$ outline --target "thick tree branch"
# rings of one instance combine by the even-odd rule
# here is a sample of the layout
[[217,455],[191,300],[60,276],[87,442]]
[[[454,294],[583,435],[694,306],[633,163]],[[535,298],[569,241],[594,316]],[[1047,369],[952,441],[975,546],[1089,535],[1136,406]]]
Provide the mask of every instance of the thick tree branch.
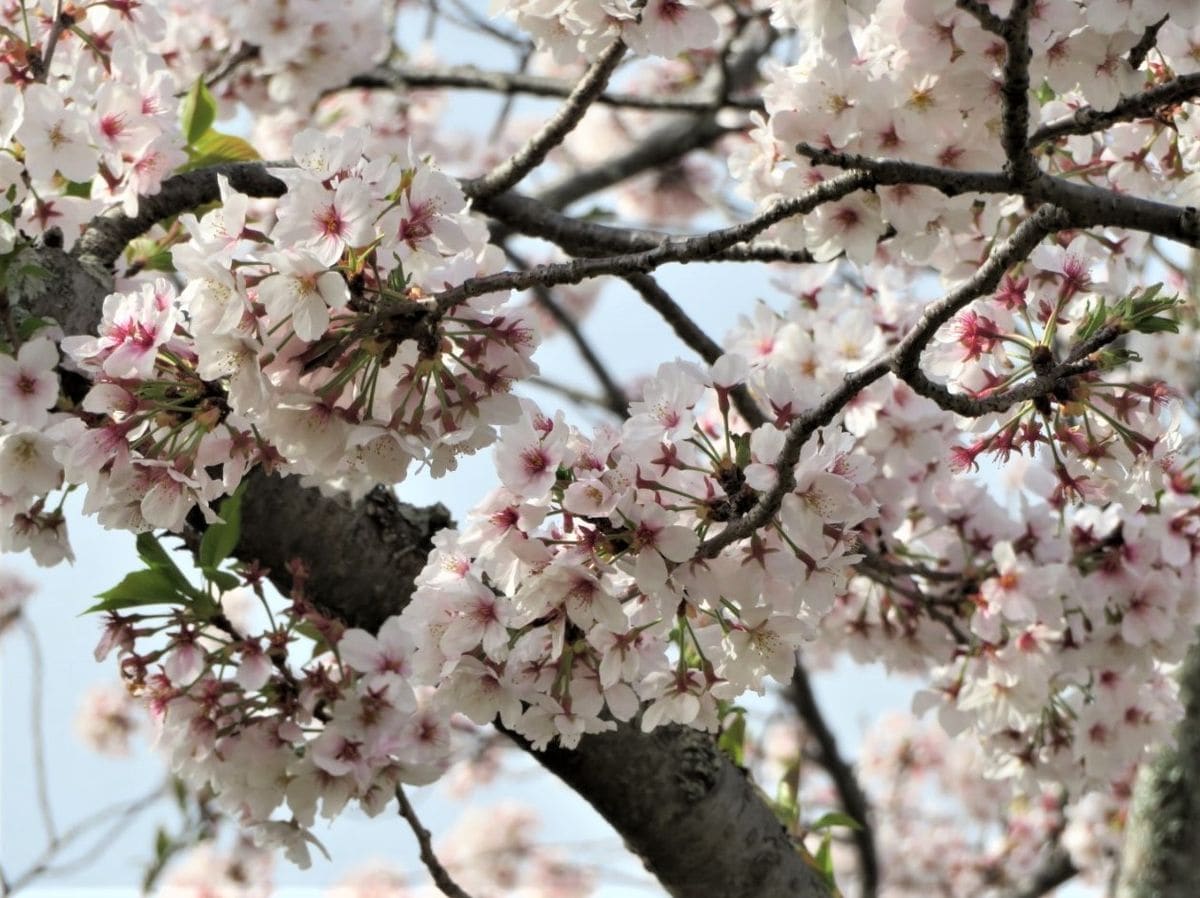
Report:
[[1030,78],[1029,67],[1032,54],[1029,43],[1029,18],[1034,5],[1033,0],[1015,0],[1010,14],[1005,23],[1004,34],[1007,50],[1001,94],[1002,100],[1002,144],[1006,158],[1005,170],[1015,183],[1025,184],[1037,176],[1038,168],[1028,147]]
[[732,765],[706,733],[676,726],[660,727],[646,735],[626,724],[614,731],[585,737],[575,751],[554,746],[537,756],[541,763],[587,799],[605,819],[622,822],[618,827],[627,844],[673,896],[705,898],[805,898],[830,894],[818,874],[796,851],[783,828],[742,771]]
[[1003,173],[953,170],[895,159],[877,159],[856,154],[831,151],[801,143],[795,149],[815,163],[868,174],[876,185],[914,184],[933,187],[948,196],[970,193],[1017,195],[1032,203],[1043,203],[1060,207],[1070,218],[1067,227],[1078,228],[1106,226],[1138,231],[1171,239],[1192,247],[1200,246],[1200,213],[1193,207],[1180,207],[1071,181],[1044,173],[1025,184],[1019,184]]

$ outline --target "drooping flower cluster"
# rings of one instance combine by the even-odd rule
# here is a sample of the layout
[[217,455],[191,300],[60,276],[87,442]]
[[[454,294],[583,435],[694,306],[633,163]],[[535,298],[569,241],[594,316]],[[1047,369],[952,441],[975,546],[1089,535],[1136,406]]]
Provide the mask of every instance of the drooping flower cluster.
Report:
[[[477,508],[464,532],[441,534],[401,622],[418,637],[414,666],[478,724],[496,717],[540,747],[554,740],[573,746],[583,734],[607,729],[638,714],[645,731],[670,721],[715,730],[723,702],[791,676],[794,650],[830,607],[855,556],[854,528],[875,509],[860,487],[871,472],[861,458],[850,457],[848,436],[828,427],[810,441],[794,467],[796,486],[783,497],[779,511],[763,529],[712,554],[702,543],[751,510],[774,484],[784,431],[771,422],[747,433],[732,417],[727,395],[746,375],[743,361],[729,355],[709,372],[681,363],[662,366],[620,431],[602,427],[591,438],[529,407],[524,420],[503,430],[495,455],[502,486]],[[716,411],[698,408],[708,391],[717,393]]]
[[[388,157],[369,162],[358,153],[362,132],[336,141],[305,131],[293,143],[298,167],[278,172],[290,187],[269,221],[258,225],[249,214],[249,200],[221,181],[222,205],[200,218],[182,216],[182,231],[191,238],[174,246],[175,267],[189,279],[179,295],[166,279],[107,297],[98,337],[68,337],[61,345],[73,364],[94,382],[73,416],[48,414],[57,399],[56,351],[42,336],[25,343],[14,358],[0,358],[0,418],[9,421],[0,454],[14,456],[0,479],[0,489],[25,517],[59,482],[88,485],[88,507],[107,526],[139,531],[154,527],[179,531],[188,512],[197,505],[211,521],[210,503],[233,490],[257,461],[353,490],[403,479],[413,460],[441,473],[495,438],[491,425],[513,420],[518,410],[509,385],[536,370],[529,359],[536,340],[526,314],[501,307],[504,295],[484,295],[442,310],[430,294],[499,266],[456,183],[426,162]],[[54,521],[35,518],[36,528],[53,530]]]
[[[310,845],[320,845],[310,831],[318,814],[330,820],[352,802],[373,817],[392,801],[398,783],[430,783],[450,761],[450,708],[429,690],[415,691],[412,684],[412,638],[394,618],[374,636],[360,629],[347,630],[298,599],[265,628],[253,628],[234,591],[217,603],[211,583],[205,591],[187,585],[154,542],[143,535],[138,545],[155,566],[142,573],[165,578],[191,606],[163,613],[110,611],[96,655],[99,660],[116,647],[126,687],[145,702],[158,729],[158,746],[169,758],[173,771],[194,790],[208,792],[219,807],[263,844],[281,846],[292,861],[307,867]],[[294,657],[313,645],[302,633],[320,634],[318,648],[335,647],[336,653],[321,651],[303,667]],[[303,589],[303,574],[297,569],[299,589]]]

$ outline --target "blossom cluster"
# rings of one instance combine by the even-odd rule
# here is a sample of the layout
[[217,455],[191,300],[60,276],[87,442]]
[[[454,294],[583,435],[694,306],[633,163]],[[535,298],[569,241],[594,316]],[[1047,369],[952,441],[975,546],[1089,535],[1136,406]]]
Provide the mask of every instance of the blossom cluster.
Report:
[[576,61],[581,53],[585,58],[595,58],[617,39],[623,40],[636,53],[671,57],[690,49],[708,49],[716,43],[720,30],[718,21],[704,5],[686,0],[647,0],[643,3],[624,0],[603,3],[587,0],[548,4],[523,0],[509,0],[498,7],[533,38],[538,47],[547,52],[561,65]]
[[[820,640],[805,647],[808,655],[846,651],[854,658],[932,677],[932,688],[918,697],[917,710],[935,709],[948,732],[970,732],[984,747],[987,772],[1032,792],[1051,782],[1076,792],[1111,786],[1157,742],[1167,739],[1181,712],[1171,671],[1190,643],[1200,612],[1195,596],[1199,505],[1193,471],[1169,448],[1178,437],[1179,400],[1154,382],[1140,384],[1111,372],[1082,381],[1071,401],[1040,410],[1032,399],[1009,412],[1024,436],[1008,443],[995,435],[975,452],[990,470],[991,487],[970,476],[953,444],[973,428],[1008,433],[992,419],[962,419],[902,383],[880,381],[858,394],[841,419],[850,451],[869,474],[859,489],[878,502],[878,512],[858,528],[860,561],[830,613],[820,619]],[[833,389],[845,374],[903,334],[921,306],[886,281],[875,284],[872,307],[853,302],[855,288],[826,276],[814,290],[807,282],[790,285],[799,300],[782,315],[765,306],[745,317],[724,342],[750,357],[751,376],[775,410],[793,414],[813,401],[794,384]],[[946,326],[926,358],[960,365],[959,379],[970,382],[981,359],[964,357],[964,341],[979,337],[971,310]],[[1057,296],[1061,280],[1045,273],[1063,250],[1048,245],[977,307],[1001,310],[1028,278]],[[1093,489],[1064,494],[1064,468]],[[1127,401],[1128,417],[1113,414],[1107,396]],[[1033,314],[1016,316],[1041,333]],[[1118,436],[1125,426],[1144,443]],[[1008,502],[996,481],[1002,476],[1009,486]],[[844,342],[830,343],[830,334],[846,334]],[[1016,347],[1028,354],[1028,335]],[[1066,431],[1081,435],[1073,448]]]
[[[455,706],[479,724],[498,719],[539,747],[555,740],[571,747],[586,733],[606,730],[637,715],[644,731],[672,721],[715,731],[725,706],[747,690],[762,691],[768,677],[784,684],[792,674],[794,650],[814,629],[842,587],[855,554],[854,530],[875,508],[861,487],[872,472],[862,459],[849,456],[850,438],[834,426],[818,431],[794,464],[795,486],[783,496],[779,511],[761,529],[712,553],[701,547],[750,511],[775,484],[785,430],[772,421],[752,430],[737,423],[727,397],[746,375],[744,359],[728,355],[707,370],[681,363],[662,365],[620,430],[602,427],[590,437],[528,406],[524,421],[502,430],[495,457],[502,486],[476,507],[464,532],[441,533],[401,622],[417,636],[414,670],[454,696]],[[705,393],[715,398],[712,408],[701,408]]]
[[[401,783],[432,780],[447,766],[452,714],[503,725],[539,749],[632,722],[647,731],[671,722],[719,732],[739,697],[791,679],[797,648],[810,642],[929,677],[916,708],[935,709],[946,732],[972,732],[983,751],[977,765],[1040,799],[1048,784],[1102,795],[1076,813],[1101,819],[1147,749],[1166,738],[1182,710],[1170,674],[1199,622],[1200,487],[1181,454],[1181,400],[1136,353],[1182,323],[1177,301],[1142,285],[1149,239],[1112,230],[1057,234],[1011,265],[989,295],[949,311],[918,357],[920,377],[900,364],[826,415],[820,403],[919,328],[930,296],[975,275],[1024,210],[1014,199],[895,184],[852,194],[776,225],[769,238],[816,258],[783,314],[763,303],[736,325],[713,364],[664,363],[646,383],[624,422],[587,433],[513,395],[512,386],[535,372],[536,313],[496,291],[449,304],[446,293],[501,269],[503,258],[457,182],[406,141],[422,116],[371,132],[346,122],[392,108],[382,98],[344,118],[334,136],[296,127],[292,106],[344,81],[380,56],[381,5],[355,1],[332,23],[311,3],[197,5],[164,23],[152,4],[97,4],[35,26],[61,40],[53,59],[11,57],[12,82],[0,85],[0,246],[7,288],[19,300],[27,238],[59,228],[67,247],[105,206],[133,214],[170,171],[204,156],[176,97],[223,60],[232,66],[218,92],[275,115],[293,163],[269,167],[286,189],[278,200],[254,201],[221,176],[219,205],[155,231],[147,258],[179,278],[131,279],[106,298],[98,333],[65,335],[40,319],[5,320],[0,365],[0,549],[28,550],[44,565],[71,558],[61,501],[72,488],[87,487],[86,510],[114,529],[180,531],[194,511],[209,524],[256,464],[355,495],[424,467],[437,477],[493,442],[499,484],[458,531],[440,532],[410,602],[375,633],[341,629],[297,596],[263,631],[233,625],[213,594],[188,592],[165,614],[113,611],[99,654],[118,646],[127,684],[150,703],[177,773],[257,834],[305,862],[317,813],[330,818],[352,801],[378,814]],[[769,65],[765,108],[730,167],[755,202],[795,196],[836,174],[797,145],[967,170],[1002,170],[1004,42],[957,5],[929,0],[837,3],[795,66]],[[1043,124],[1195,68],[1197,13],[1188,3],[1093,4],[1048,0],[1030,14],[1034,118]],[[1185,201],[1194,195],[1200,117],[1185,104],[1158,117],[1048,141],[1036,157],[1046,172],[1119,192]],[[711,11],[683,0],[599,4],[571,2],[503,7],[558,62],[595,57],[620,38],[638,53],[670,55],[714,46],[723,27]],[[1027,862],[1039,837],[1063,824],[1060,808],[1041,807],[1008,857]],[[88,738],[119,749],[124,710],[97,699]],[[696,196],[658,192],[637,207],[653,218],[697,212]],[[1155,48],[1136,70],[1124,55],[1148,27],[1170,12]],[[776,24],[808,22],[826,3],[775,4]],[[1163,350],[1161,370],[1183,371],[1187,342]],[[1006,499],[972,476],[1000,471],[1011,488]],[[319,656],[301,665],[291,651],[316,633]],[[684,160],[678,179],[701,184],[709,175]],[[591,306],[587,285],[567,305]]]
[[[985,759],[977,742],[950,738],[940,727],[897,712],[883,716],[866,732],[855,771],[872,810],[872,831],[879,856],[878,893],[885,898],[910,898],[931,894],[1005,895],[1029,878],[1030,871],[1042,869],[1060,844],[1087,882],[1104,882],[1113,870],[1131,790],[1130,777],[1120,780],[1111,790],[1091,792],[1081,797],[1068,797],[1059,786],[1048,785],[1032,795],[1014,797],[1006,785],[983,777]],[[751,760],[755,773],[771,794],[771,784],[796,776],[806,735],[803,723],[787,718],[768,724]],[[825,777],[806,767],[800,782],[799,802],[810,824],[825,808],[840,806],[837,792]],[[854,882],[860,873],[852,845],[835,839],[832,854],[839,887]]]
[[[782,196],[794,196],[840,172],[836,167],[815,164],[796,148],[798,144],[878,158],[900,159],[960,172],[1001,171],[1006,160],[1000,139],[1006,45],[1003,38],[984,29],[975,15],[960,4],[926,0],[845,3],[792,2],[772,5],[780,25],[808,21],[815,35],[796,64],[772,66],[764,93],[767,116],[758,116],[748,141],[732,153],[731,170],[747,197],[764,204]],[[1043,86],[1026,94],[1034,127],[1065,119],[1083,107],[1107,111],[1122,97],[1195,71],[1199,21],[1194,4],[1172,0],[1102,4],[1055,0],[1036,4],[1029,13],[1030,83]],[[853,194],[775,229],[790,246],[808,248],[819,261],[842,255],[863,266],[873,258],[877,242],[893,228],[887,244],[894,258],[931,266],[952,279],[963,260],[973,258],[975,241],[990,239],[997,219],[1013,211],[1008,197],[967,192],[948,198],[931,186],[900,184]],[[1194,194],[1198,117],[1192,103],[1162,109],[1162,116],[1114,123],[1100,133],[1066,136],[1039,146],[1036,157],[1043,170],[1121,192],[1166,199]],[[1154,47],[1136,70],[1128,56],[1150,25],[1164,19]],[[1009,3],[990,3],[988,14],[1007,15]]]
[[[126,688],[144,702],[155,724],[158,746],[169,759],[173,772],[193,790],[212,795],[217,807],[239,823],[261,845],[281,846],[290,860],[306,868],[311,844],[324,850],[310,831],[318,815],[331,820],[352,802],[372,817],[384,811],[400,783],[427,783],[437,778],[450,761],[450,708],[429,690],[415,691],[409,677],[412,639],[393,619],[375,635],[356,629],[347,630],[298,599],[264,627],[254,627],[244,591],[227,592],[216,602],[212,585],[207,592],[190,592],[194,605],[161,613],[110,611],[96,654],[98,661],[116,649]],[[304,665],[295,659],[313,644],[304,634],[320,634],[316,657]],[[261,599],[261,584],[250,582]]]
[[[213,521],[211,502],[235,490],[249,468],[259,462],[352,491],[402,480],[414,460],[441,473],[494,438],[493,424],[514,420],[519,410],[509,385],[536,370],[529,358],[537,338],[527,314],[503,307],[504,295],[489,294],[441,309],[432,293],[500,266],[456,183],[424,160],[361,157],[362,131],[336,141],[306,130],[292,144],[297,167],[276,172],[290,188],[274,209],[256,220],[247,199],[221,178],[221,206],[198,219],[189,213],[180,219],[184,241],[172,245],[175,268],[188,279],[180,293],[165,278],[106,298],[98,336],[72,336],[61,341],[69,363],[93,382],[74,414],[50,412],[58,404],[57,352],[48,337],[28,340],[12,358],[0,357],[0,375],[10,386],[0,401],[0,418],[9,422],[0,455],[10,458],[0,490],[11,499],[16,531],[32,516],[40,532],[59,533],[39,510],[45,494],[63,483],[88,485],[87,507],[109,528],[179,530],[193,506]],[[56,561],[51,547],[41,550],[41,561]],[[70,551],[60,538],[58,557]]]

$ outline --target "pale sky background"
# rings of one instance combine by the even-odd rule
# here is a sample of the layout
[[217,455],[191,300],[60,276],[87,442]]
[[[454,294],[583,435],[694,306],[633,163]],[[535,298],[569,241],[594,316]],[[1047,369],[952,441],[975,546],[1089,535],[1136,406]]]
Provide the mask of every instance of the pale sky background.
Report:
[[[44,571],[24,557],[2,556],[0,564],[30,576],[41,588],[27,610],[41,638],[46,664],[44,683],[46,751],[53,805],[60,830],[108,805],[134,798],[153,788],[163,775],[162,763],[142,741],[128,760],[107,760],[86,749],[73,732],[73,718],[82,695],[91,684],[116,681],[115,659],[97,664],[91,655],[99,634],[99,619],[78,614],[137,564],[132,535],[107,531],[74,513],[70,525],[77,562]],[[540,841],[563,848],[571,858],[613,871],[600,894],[606,898],[662,894],[621,846],[619,837],[574,793],[515,751],[509,763],[527,772],[471,795],[469,803],[487,805],[515,799],[534,806],[541,816]],[[35,802],[30,733],[30,660],[24,635],[17,630],[0,641],[0,860],[10,878],[21,873],[45,846],[45,836]],[[281,859],[274,879],[284,897],[314,894],[366,860],[384,858],[418,878],[424,876],[408,826],[391,810],[375,820],[350,811],[329,825],[319,820],[316,831],[334,859],[330,864],[314,852],[314,868],[302,873]],[[662,360],[696,358],[627,287],[608,286],[583,330],[620,382],[650,373]],[[159,823],[174,828],[180,820],[172,807],[163,804],[113,833],[98,831],[100,852],[94,863],[62,879],[44,880],[23,894],[34,896],[79,895],[134,896]],[[750,314],[756,298],[773,296],[764,266],[695,266],[662,268],[658,279],[710,335],[719,340],[741,314]],[[908,707],[914,682],[886,677],[881,670],[842,666],[834,675],[816,674],[815,687],[847,757],[854,758],[863,731],[882,712]],[[417,477],[400,485],[400,497],[417,505],[443,501],[458,518],[495,483],[490,451],[464,462],[457,473],[437,482]],[[598,393],[596,386],[566,339],[552,336],[534,356],[545,376]],[[438,49],[442,61],[509,69],[512,52],[447,29]],[[450,828],[463,806],[437,785],[412,792],[417,810],[436,837]],[[451,121],[491,123],[496,101],[469,93],[451,104]],[[419,36],[424,29],[424,14],[404,16],[399,33]],[[554,102],[519,100],[517,113],[553,109]],[[555,409],[561,401],[542,392],[528,391],[546,407]],[[574,423],[588,424],[600,415],[575,411]],[[81,842],[80,849],[96,844],[95,838]]]

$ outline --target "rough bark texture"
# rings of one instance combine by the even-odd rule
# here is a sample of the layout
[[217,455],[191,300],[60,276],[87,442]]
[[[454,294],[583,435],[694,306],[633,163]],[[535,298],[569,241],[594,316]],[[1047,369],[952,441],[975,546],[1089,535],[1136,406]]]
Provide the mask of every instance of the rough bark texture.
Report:
[[646,734],[626,725],[613,732],[586,737],[575,751],[556,748],[536,755],[542,764],[587,799],[608,821],[622,821],[618,828],[630,848],[673,896],[792,898],[829,894],[820,875],[797,854],[780,824],[745,775],[717,750],[710,735],[672,725]]
[[[616,732],[584,738],[577,750],[532,754],[597,808],[670,893],[681,898],[823,898],[829,894],[821,878],[792,847],[765,801],[743,773],[717,751],[710,735],[672,727],[648,735],[624,724]],[[309,565],[308,598],[351,625],[373,629],[410,600],[414,575],[423,567],[433,534],[451,520],[444,507],[417,508],[400,502],[385,489],[376,489],[357,505],[301,487],[296,479],[253,474],[243,502],[242,540],[237,555],[271,568],[274,581],[285,589],[290,585],[287,563],[297,557]],[[57,319],[68,333],[92,333],[99,323],[103,299],[111,289],[111,275],[96,263],[97,256],[111,251],[106,239],[100,254],[94,244],[68,254],[50,245],[36,250],[36,261],[50,274],[40,295],[25,298],[24,304],[33,314]],[[199,196],[215,195],[215,176],[196,191]]]
[[1200,895],[1200,643],[1195,643],[1188,652],[1180,674],[1180,685],[1185,714],[1177,729],[1177,746],[1162,751],[1152,763],[1144,767],[1138,778],[1128,824],[1117,893],[1118,898],[1195,898]]
[[252,473],[242,506],[242,538],[236,552],[246,561],[257,561],[271,569],[271,580],[285,592],[292,586],[287,564],[294,558],[303,559],[308,569],[306,595],[319,607],[348,622],[373,632],[390,616],[402,610],[412,592],[415,578],[426,562],[434,534],[453,522],[445,506],[417,507],[398,501],[390,491],[378,486],[354,506],[343,497],[322,495],[318,490],[301,488],[294,479],[257,472]]

